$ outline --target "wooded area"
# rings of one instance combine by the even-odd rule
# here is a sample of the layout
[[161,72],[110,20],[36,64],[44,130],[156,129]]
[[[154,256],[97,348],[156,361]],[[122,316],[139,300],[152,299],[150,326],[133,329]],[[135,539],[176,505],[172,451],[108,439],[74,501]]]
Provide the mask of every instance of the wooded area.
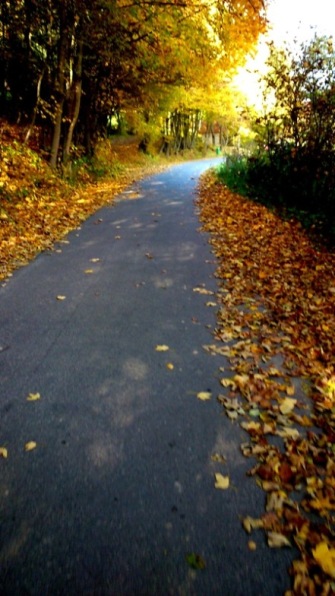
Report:
[[218,103],[216,116],[220,115],[221,98],[226,92],[227,76],[243,59],[266,26],[264,0],[0,0],[0,116],[26,127],[26,142],[38,126],[39,134],[38,143],[46,153],[53,168],[66,163],[75,154],[92,154],[97,139],[107,133],[113,123],[120,128],[124,113],[128,114],[128,124],[147,139],[150,135],[164,133],[164,122],[170,121],[169,130],[175,149],[192,141],[200,112]]

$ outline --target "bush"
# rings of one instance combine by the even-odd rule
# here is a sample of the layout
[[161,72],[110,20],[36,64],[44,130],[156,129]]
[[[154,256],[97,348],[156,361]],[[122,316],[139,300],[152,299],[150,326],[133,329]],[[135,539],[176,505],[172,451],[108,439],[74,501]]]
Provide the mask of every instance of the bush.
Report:
[[290,217],[294,216],[302,222],[305,227],[319,230],[326,233],[329,238],[335,239],[335,167],[333,151],[317,160],[304,151],[295,152],[287,145],[283,145],[271,152],[265,150],[250,158],[230,158],[217,169],[218,178],[231,189],[254,200],[261,202],[269,207],[277,208],[283,216]]

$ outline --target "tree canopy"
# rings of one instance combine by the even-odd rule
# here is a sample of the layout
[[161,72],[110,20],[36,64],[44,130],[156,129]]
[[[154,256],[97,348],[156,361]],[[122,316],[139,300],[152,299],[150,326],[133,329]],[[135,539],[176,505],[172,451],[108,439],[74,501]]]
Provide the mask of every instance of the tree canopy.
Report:
[[74,144],[80,145],[90,152],[98,135],[105,133],[110,117],[118,114],[124,108],[157,114],[163,105],[167,112],[175,109],[173,88],[185,90],[208,88],[237,66],[255,43],[259,35],[266,27],[264,0],[0,0],[0,114],[27,126],[27,137],[35,123],[43,125],[43,143],[50,156],[50,164],[55,167],[60,160],[67,162]]

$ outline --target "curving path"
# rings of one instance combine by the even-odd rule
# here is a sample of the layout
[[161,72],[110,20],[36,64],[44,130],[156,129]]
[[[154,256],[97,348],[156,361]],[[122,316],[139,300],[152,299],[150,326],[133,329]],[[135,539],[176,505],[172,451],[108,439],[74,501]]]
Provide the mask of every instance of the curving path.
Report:
[[[247,437],[239,427],[228,421],[214,398],[220,390],[218,369],[225,362],[204,352],[202,345],[213,342],[210,328],[215,326],[215,308],[205,305],[215,297],[192,291],[200,286],[216,291],[215,266],[206,235],[200,232],[194,205],[197,176],[217,160],[185,163],[133,185],[114,205],[103,208],[51,252],[42,254],[33,263],[15,273],[12,279],[0,289],[0,446],[8,448],[8,459],[0,458],[0,594],[12,596],[132,595],[279,596],[289,587],[288,570],[290,551],[268,549],[261,534],[255,534],[257,549],[251,552],[240,518],[248,514],[255,517],[264,511],[264,494],[245,473],[252,464],[240,455],[239,446]],[[230,476],[229,490],[214,489],[214,471]],[[192,569],[185,558],[191,553],[202,556],[206,569]],[[200,391],[212,391],[211,401],[201,401],[196,397]],[[227,463],[214,462],[210,457],[215,453],[223,454]],[[40,400],[26,401],[28,394],[40,393]],[[27,453],[24,448],[32,440],[37,447]],[[169,351],[157,351],[155,346],[168,345]]]

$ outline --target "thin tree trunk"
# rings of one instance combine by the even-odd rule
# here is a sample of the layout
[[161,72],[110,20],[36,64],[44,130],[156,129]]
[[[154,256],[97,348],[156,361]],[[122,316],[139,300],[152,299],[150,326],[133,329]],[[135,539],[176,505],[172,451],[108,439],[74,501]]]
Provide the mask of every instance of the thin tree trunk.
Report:
[[36,101],[30,125],[29,125],[25,136],[24,143],[27,144],[30,137],[32,131],[35,125],[37,115],[40,102],[40,98],[41,86],[45,70],[45,68],[41,73],[38,80],[37,84],[36,95]]
[[56,110],[50,156],[50,166],[55,170],[57,166],[60,145],[62,125],[64,107],[66,91],[65,86],[65,72],[68,46],[69,44],[69,29],[71,26],[68,22],[68,16],[65,4],[62,3],[60,7],[60,35],[57,72],[55,86],[55,94],[57,98],[56,106]]
[[73,83],[72,88],[72,92],[74,99],[74,107],[72,116],[65,143],[63,157],[63,164],[66,165],[69,159],[74,130],[77,122],[80,110],[81,99],[82,91],[82,70],[83,48],[83,41],[78,41],[78,56],[75,74]]

